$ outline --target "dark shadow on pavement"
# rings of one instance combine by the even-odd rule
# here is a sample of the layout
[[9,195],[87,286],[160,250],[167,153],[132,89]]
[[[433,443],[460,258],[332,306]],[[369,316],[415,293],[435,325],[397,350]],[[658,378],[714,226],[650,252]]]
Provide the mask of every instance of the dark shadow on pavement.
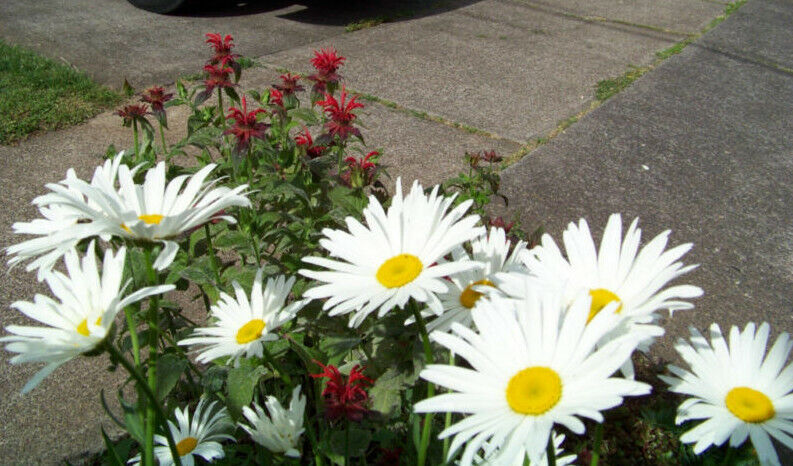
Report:
[[173,16],[194,17],[231,17],[264,13],[281,9],[294,5],[304,6],[303,9],[278,16],[278,17],[303,23],[323,25],[342,26],[367,20],[376,20],[380,22],[392,22],[432,15],[454,10],[475,3],[481,0],[304,0],[255,0],[231,2],[215,0],[193,0],[175,12]]

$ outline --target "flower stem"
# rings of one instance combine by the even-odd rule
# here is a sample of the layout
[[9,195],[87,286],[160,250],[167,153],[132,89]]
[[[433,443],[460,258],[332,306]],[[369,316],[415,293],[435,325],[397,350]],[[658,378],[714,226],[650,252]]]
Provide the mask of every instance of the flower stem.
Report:
[[603,423],[598,423],[595,428],[595,440],[594,440],[592,456],[590,464],[592,466],[597,466],[599,462],[600,454],[600,448],[602,443],[603,435]]
[[227,128],[226,119],[224,110],[223,99],[223,89],[219,87],[218,92],[218,108],[223,130],[225,131]]
[[[425,323],[416,303],[411,301],[410,306],[418,326],[422,341],[425,355],[425,365],[433,364],[433,356],[428,334]],[[424,466],[426,463],[427,451],[431,434],[432,420],[432,413],[426,413],[422,427],[421,440],[418,455],[418,466]],[[435,394],[435,389],[434,384],[427,382],[427,398],[432,398]]]
[[[160,135],[163,151],[163,160],[167,159],[167,148],[164,136],[164,128],[162,122],[159,122],[159,125]],[[156,158],[156,153],[155,156]]]
[[[555,451],[553,431],[551,431],[549,437],[548,443],[546,447],[546,452],[547,462],[549,466],[556,466],[556,455]],[[589,464],[591,466],[596,464],[593,454],[593,462]],[[600,427],[603,424],[599,424]]]
[[173,438],[171,431],[167,423],[167,419],[154,394],[141,374],[132,363],[130,363],[111,343],[106,341],[104,346],[113,359],[121,364],[135,381],[137,386],[140,387],[148,399],[150,405],[154,406],[160,424],[163,430],[176,466],[181,466],[181,462],[180,457],[176,449],[176,443]]
[[726,453],[722,464],[725,466],[732,466],[734,462],[733,457],[734,457],[734,453],[736,449],[731,447],[728,445],[727,449],[727,453]]
[[137,121],[133,119],[133,143],[134,147],[135,163],[139,163],[139,151],[138,132],[138,128]]
[[[159,297],[155,295],[149,298],[148,316],[147,317],[150,334],[148,335],[149,341],[148,374],[148,387],[153,394],[157,394],[157,369],[159,329],[158,326],[158,317]],[[157,414],[155,408],[158,401],[154,400],[147,404],[146,413],[145,438],[145,456],[152,461],[146,464],[153,464],[154,435],[156,418]],[[153,286],[157,285],[157,275],[152,265],[151,257],[152,249],[146,248],[144,255],[146,264],[149,283]]]
[[269,351],[263,343],[262,347],[263,351],[263,355],[274,371],[278,372],[279,376],[284,382],[287,386],[292,387],[292,382],[291,378],[287,372],[282,370]]
[[[450,442],[450,438],[448,437],[443,440],[443,458],[446,459],[449,450]],[[446,430],[450,427],[452,418],[452,412],[448,411],[445,416],[445,422],[444,424]],[[455,356],[454,352],[450,350],[449,355],[449,365],[454,366],[455,364]]]
[[206,223],[204,225],[207,242],[207,246],[210,258],[211,265],[215,276],[216,282],[216,287],[220,288],[221,284],[221,280],[217,260],[213,246],[211,236],[209,225],[210,224]]
[[344,441],[344,449],[345,453],[344,458],[344,466],[349,466],[349,446],[350,426],[350,422],[348,418],[346,421]]

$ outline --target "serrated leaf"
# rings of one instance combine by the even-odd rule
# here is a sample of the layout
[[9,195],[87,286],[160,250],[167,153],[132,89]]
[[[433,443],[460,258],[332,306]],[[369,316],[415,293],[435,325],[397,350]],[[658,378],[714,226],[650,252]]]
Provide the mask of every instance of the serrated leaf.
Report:
[[327,354],[328,358],[326,364],[338,365],[344,358],[348,354],[350,350],[356,347],[361,341],[361,339],[357,337],[325,337],[320,340],[319,346],[320,350]]
[[217,392],[222,390],[227,379],[228,375],[228,368],[225,366],[212,366],[203,373],[201,380],[201,384],[205,391],[209,393]]
[[288,111],[288,116],[294,119],[295,118],[299,119],[303,121],[310,126],[315,125],[320,123],[320,120],[316,113],[312,109],[306,108],[296,108]]
[[334,429],[330,435],[330,448],[333,453],[343,456],[347,453],[351,458],[363,456],[365,453],[371,441],[372,435],[370,431],[351,425],[349,427],[349,438],[348,451],[345,453],[345,437],[347,434],[346,429]]
[[388,417],[399,411],[401,404],[401,394],[405,386],[409,377],[394,368],[390,368],[377,379],[375,383],[369,390],[370,399],[372,400],[372,409],[379,412]]

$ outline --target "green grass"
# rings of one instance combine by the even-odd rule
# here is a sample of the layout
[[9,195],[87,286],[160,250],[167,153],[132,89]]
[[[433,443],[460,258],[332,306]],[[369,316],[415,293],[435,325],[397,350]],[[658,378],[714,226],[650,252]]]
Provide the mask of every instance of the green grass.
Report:
[[355,22],[349,23],[345,28],[345,32],[351,32],[355,31],[369,28],[374,27],[387,21],[387,17],[379,16],[378,17],[365,19]]
[[597,84],[596,93],[596,99],[600,101],[604,101],[609,98],[618,93],[632,84],[636,80],[652,68],[650,67],[636,67],[634,66],[622,75],[614,78],[599,81]]
[[28,50],[0,41],[0,144],[9,144],[22,140],[35,131],[55,129],[82,122],[119,102],[122,96],[94,83],[84,74],[58,62],[42,57]]

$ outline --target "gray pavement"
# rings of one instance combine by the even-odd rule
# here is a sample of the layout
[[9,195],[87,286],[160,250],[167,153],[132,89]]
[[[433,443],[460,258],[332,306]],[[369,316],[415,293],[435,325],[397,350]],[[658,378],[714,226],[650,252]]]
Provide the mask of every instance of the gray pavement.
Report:
[[[390,173],[435,184],[462,168],[463,152],[493,149],[506,156],[556,126],[557,122],[590,107],[597,81],[622,74],[631,65],[649,65],[658,51],[703,27],[722,11],[721,4],[699,0],[559,0],[461,0],[397,2],[254,1],[222,9],[207,3],[179,16],[159,16],[133,9],[124,0],[0,1],[0,37],[78,66],[99,81],[117,88],[126,76],[136,87],[173,82],[178,76],[196,72],[208,55],[202,34],[212,31],[233,34],[241,54],[260,58],[268,67],[247,70],[245,88],[263,88],[274,81],[278,67],[305,72],[312,49],[335,45],[349,60],[342,70],[346,86],[396,104],[406,112],[370,102],[360,115],[369,148],[384,148]],[[722,254],[744,254],[739,262],[714,262],[716,278],[735,278],[731,265],[741,268],[739,279],[748,284],[770,272],[781,278],[788,257],[775,250],[791,244],[788,232],[770,228],[783,219],[789,192],[775,186],[786,163],[782,131],[786,129],[787,75],[767,63],[778,59],[785,67],[784,52],[761,44],[786,43],[790,37],[761,35],[756,44],[746,37],[765,32],[749,18],[738,16],[626,91],[505,173],[505,187],[511,196],[512,210],[531,225],[541,221],[557,235],[564,223],[586,213],[594,225],[614,209],[641,215],[649,234],[668,226],[679,232],[673,238],[697,243],[695,254],[721,246]],[[0,464],[49,464],[102,448],[97,425],[102,417],[95,395],[101,386],[111,393],[119,380],[103,372],[103,361],[86,358],[68,363],[29,396],[21,397],[17,392],[36,368],[8,366],[8,354],[0,354]],[[44,183],[61,179],[69,166],[86,176],[108,143],[129,147],[131,138],[116,116],[106,113],[80,126],[36,136],[14,147],[0,146],[0,181],[7,191],[0,204],[0,248],[18,241],[10,232],[11,223],[35,215],[29,201],[42,192]],[[722,196],[695,206],[694,181],[679,184],[697,166],[713,186],[731,180],[736,206],[743,198],[763,197],[757,204],[774,214],[730,223],[735,216]],[[40,289],[32,276],[17,268],[0,281],[0,326],[22,321],[7,305]],[[761,2],[765,21],[779,25],[790,10],[784,3],[754,0],[745,9]],[[377,16],[398,17],[398,21],[348,34],[342,32],[347,23]],[[754,297],[783,296],[783,286],[770,283],[763,289],[746,285],[738,290]],[[740,148],[755,149],[745,176],[741,159],[727,159],[719,150],[741,155]],[[174,113],[168,118],[175,131],[167,137],[178,140],[185,115]],[[684,63],[678,71],[664,71],[696,53],[703,54],[703,63]],[[718,289],[737,303],[739,296],[703,281],[709,299]],[[760,147],[768,147],[778,166],[763,165]],[[686,215],[699,207],[711,222],[711,226]],[[654,86],[661,99],[636,94],[643,86]],[[766,105],[765,92],[778,90],[782,98]],[[702,49],[711,37],[719,40],[709,47],[729,49],[730,53]],[[725,241],[715,236],[715,227],[730,231]],[[416,118],[409,110],[425,112],[438,119]],[[455,123],[475,127],[475,134],[454,127]],[[732,25],[741,23],[744,36],[736,36]],[[679,153],[679,165],[666,159]],[[757,185],[769,188],[758,195]]]
[[765,320],[771,322],[774,334],[793,330],[793,185],[793,74],[779,70],[777,65],[792,66],[783,42],[790,41],[789,23],[782,20],[793,13],[793,4],[766,0],[753,0],[715,29],[591,113],[560,136],[503,172],[503,188],[513,203],[508,210],[530,225],[542,223],[558,240],[566,223],[585,216],[593,229],[601,232],[609,213],[621,212],[624,218],[640,217],[646,239],[672,228],[672,243],[694,242],[694,247],[685,262],[702,264],[684,280],[702,287],[706,293],[693,311],[679,312],[667,323],[667,336],[655,349],[657,356],[671,358],[674,337],[686,334],[687,325],[706,327],[713,321],[725,326]]

